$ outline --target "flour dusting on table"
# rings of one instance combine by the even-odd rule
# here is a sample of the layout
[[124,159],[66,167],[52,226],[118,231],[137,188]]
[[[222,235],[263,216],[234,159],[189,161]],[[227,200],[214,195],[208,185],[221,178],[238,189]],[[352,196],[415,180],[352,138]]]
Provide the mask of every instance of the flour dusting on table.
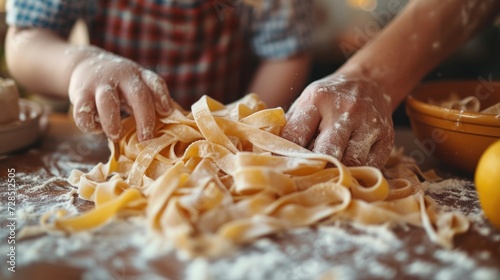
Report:
[[[49,235],[17,241],[18,270],[32,263],[49,263],[83,269],[83,279],[162,279],[166,276],[172,279],[287,279],[351,279],[370,278],[389,279],[410,277],[420,279],[435,278],[446,279],[500,279],[498,260],[479,246],[473,258],[458,247],[453,250],[446,250],[430,242],[421,229],[391,225],[369,226],[344,222],[311,228],[301,228],[259,240],[228,256],[215,260],[197,259],[189,260],[175,253],[171,248],[152,239],[146,231],[146,221],[141,216],[125,219],[117,219],[96,231],[79,233],[68,236],[58,235]],[[43,213],[55,208],[64,208],[74,214],[91,209],[94,205],[78,198],[76,192],[65,180],[63,176],[53,177],[43,169],[33,174],[17,173],[18,200],[17,215],[19,227],[36,224]],[[500,248],[500,232],[492,229],[484,219],[471,181],[452,179],[436,183],[424,183],[426,192],[446,208],[463,212],[473,222],[471,231],[484,239],[489,239]],[[3,253],[7,250],[6,242],[1,242],[0,248]],[[1,215],[6,215],[6,205],[1,204]],[[6,234],[2,231],[1,239],[5,240]],[[412,247],[407,244],[419,244]]]

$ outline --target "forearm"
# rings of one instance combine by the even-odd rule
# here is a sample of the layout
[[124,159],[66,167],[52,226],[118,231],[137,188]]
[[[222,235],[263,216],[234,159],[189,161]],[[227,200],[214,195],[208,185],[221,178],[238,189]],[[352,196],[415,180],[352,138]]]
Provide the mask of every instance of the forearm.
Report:
[[48,30],[34,28],[28,29],[19,29],[15,27],[10,27],[7,34],[6,41],[6,61],[11,75],[21,84],[27,88],[43,94],[61,97],[67,97],[70,78],[72,72],[75,65],[84,58],[86,52],[73,51],[77,47],[70,44],[52,32]]
[[297,96],[302,90],[307,80],[310,68],[310,55],[306,53],[302,53],[291,58],[283,60],[268,60],[261,63],[257,70],[250,87],[249,91],[258,94],[261,99],[265,102],[267,106],[271,108],[276,107],[282,107],[286,110]]
[[482,27],[493,20],[500,10],[500,1],[482,1],[470,8],[468,2],[459,0],[451,1],[419,0],[409,2],[408,6],[371,42],[351,58],[337,73],[353,76],[368,77],[376,82],[391,96],[393,110],[425,75],[440,63]]

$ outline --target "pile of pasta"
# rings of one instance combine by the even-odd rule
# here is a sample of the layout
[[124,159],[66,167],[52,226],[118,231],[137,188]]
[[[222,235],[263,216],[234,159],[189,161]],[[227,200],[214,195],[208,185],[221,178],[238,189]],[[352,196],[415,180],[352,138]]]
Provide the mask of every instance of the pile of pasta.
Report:
[[432,174],[423,173],[409,160],[404,158],[401,151],[395,151],[384,170],[368,167],[346,167],[334,157],[312,152],[280,137],[279,134],[287,121],[281,108],[266,108],[256,95],[250,94],[226,106],[205,96],[193,105],[190,113],[178,107],[169,116],[159,119],[154,140],[138,143],[135,122],[130,118],[123,121],[124,135],[119,143],[109,143],[111,154],[108,163],[98,163],[88,174],[74,169],[68,181],[78,188],[79,197],[95,202],[95,209],[76,216],[66,215],[64,211],[44,217],[42,223],[51,230],[73,232],[95,229],[114,219],[134,215],[144,215],[151,232],[193,256],[217,256],[262,237],[293,228],[327,224],[337,221],[350,221],[365,224],[406,224],[424,228],[431,240],[446,247],[452,247],[453,236],[468,230],[469,222],[462,214],[454,212],[442,212],[435,201],[424,193],[419,177],[432,179]]
[[475,96],[469,96],[464,98],[460,98],[457,94],[451,94],[449,98],[442,102],[437,102],[430,100],[431,104],[446,108],[451,109],[467,112],[471,112],[488,114],[492,114],[500,116],[500,103],[497,103],[490,106],[481,110],[481,103],[480,99]]

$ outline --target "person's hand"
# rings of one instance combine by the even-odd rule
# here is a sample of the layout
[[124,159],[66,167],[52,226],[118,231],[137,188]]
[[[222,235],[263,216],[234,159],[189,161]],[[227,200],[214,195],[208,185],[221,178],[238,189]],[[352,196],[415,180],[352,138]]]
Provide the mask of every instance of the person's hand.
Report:
[[137,135],[140,142],[153,138],[156,114],[155,110],[161,115],[169,114],[172,109],[171,99],[165,81],[153,72],[145,69],[135,62],[94,47],[79,47],[69,51],[75,52],[82,57],[74,67],[70,77],[69,90],[69,98],[74,107],[73,114],[77,126],[84,132],[98,132],[103,130],[110,140],[117,141],[120,137],[121,125],[120,114],[122,108],[133,114],[137,127]]
[[392,122],[391,98],[379,87],[374,83],[368,80],[348,78],[334,74],[309,85],[295,102],[287,113],[288,122],[282,131],[282,137],[317,152],[334,156],[349,166],[369,165],[382,169],[390,154],[394,139],[394,130]]

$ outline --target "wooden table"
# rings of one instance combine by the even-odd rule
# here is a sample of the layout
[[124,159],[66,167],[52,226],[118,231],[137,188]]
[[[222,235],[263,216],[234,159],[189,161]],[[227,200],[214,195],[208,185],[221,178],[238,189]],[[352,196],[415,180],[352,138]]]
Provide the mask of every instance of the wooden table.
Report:
[[[22,227],[38,223],[41,214],[53,207],[63,207],[75,212],[89,210],[93,204],[79,199],[75,191],[65,180],[71,170],[77,168],[86,171],[100,161],[106,162],[109,155],[105,139],[101,136],[82,135],[66,116],[51,115],[46,133],[38,143],[28,149],[0,159],[0,170],[2,201],[0,209],[1,229],[0,247],[2,257],[0,278],[17,279],[271,279],[411,279],[500,279],[500,232],[485,222],[480,210],[471,178],[463,174],[457,174],[441,165],[431,156],[426,156],[421,164],[423,168],[436,168],[441,175],[451,179],[440,184],[441,190],[434,189],[429,194],[448,208],[457,209],[467,215],[472,221],[471,230],[455,238],[455,249],[447,250],[431,242],[422,229],[410,227],[373,226],[369,227],[344,223],[326,227],[298,229],[260,240],[228,256],[215,260],[187,260],[184,256],[166,248],[165,244],[152,243],[141,217],[115,221],[96,231],[67,236],[48,235],[22,240],[18,235]],[[419,155],[419,146],[409,128],[397,128],[396,145],[405,147],[405,155]],[[15,252],[15,273],[9,272],[9,260]],[[9,194],[8,181],[9,176],[15,180],[16,189]],[[15,195],[15,206],[8,208],[8,197]],[[8,244],[8,240],[15,240],[16,244]]]

